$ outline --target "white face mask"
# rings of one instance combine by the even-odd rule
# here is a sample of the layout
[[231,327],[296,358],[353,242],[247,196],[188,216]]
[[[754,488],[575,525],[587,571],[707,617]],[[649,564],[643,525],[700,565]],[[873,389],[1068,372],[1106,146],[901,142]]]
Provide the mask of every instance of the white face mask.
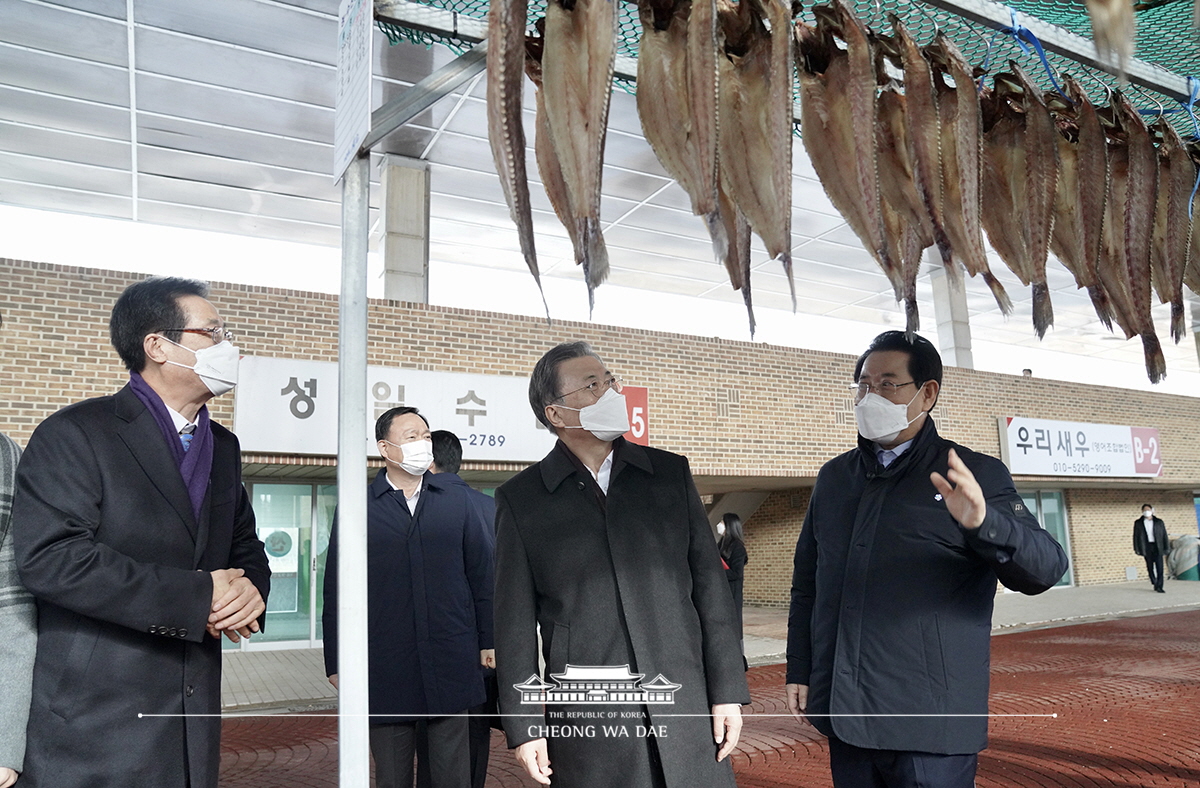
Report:
[[415,476],[421,476],[428,470],[433,461],[432,443],[428,440],[420,440],[398,445],[385,440],[384,443],[401,450],[402,461],[398,462],[385,456],[384,459],[398,466],[406,472]]
[[1143,517],[1146,519],[1152,519],[1154,514],[1153,509],[1149,510],[1143,511]]
[[609,387],[596,403],[580,409],[560,405],[561,408],[579,412],[580,426],[567,426],[566,429],[586,429],[601,441],[612,441],[629,431],[630,427],[625,397]]
[[166,363],[193,370],[214,396],[219,396],[233,389],[237,385],[240,360],[240,350],[229,341],[223,341],[215,345],[198,350],[194,350],[171,340],[161,335],[157,336],[194,354],[196,361],[195,365],[191,366],[168,360]]
[[924,413],[924,410],[912,419],[907,419],[907,407],[921,394],[919,389],[917,393],[907,404],[894,403],[873,392],[869,392],[855,406],[855,416],[859,434],[866,439],[882,444],[891,443],[905,429]]
[[716,529],[718,536],[722,536],[726,533],[726,528],[723,522],[718,522]]

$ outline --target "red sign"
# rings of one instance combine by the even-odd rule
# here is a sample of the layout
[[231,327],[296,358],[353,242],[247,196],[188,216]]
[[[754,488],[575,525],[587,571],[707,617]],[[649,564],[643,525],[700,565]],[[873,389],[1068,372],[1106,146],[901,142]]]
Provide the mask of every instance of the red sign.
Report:
[[621,393],[625,396],[630,425],[630,429],[623,437],[630,442],[649,447],[648,412],[648,388],[635,386],[624,386]]
[[1152,428],[1131,427],[1134,460],[1136,472],[1140,474],[1152,474],[1156,476],[1161,476],[1163,471],[1159,436],[1159,430]]

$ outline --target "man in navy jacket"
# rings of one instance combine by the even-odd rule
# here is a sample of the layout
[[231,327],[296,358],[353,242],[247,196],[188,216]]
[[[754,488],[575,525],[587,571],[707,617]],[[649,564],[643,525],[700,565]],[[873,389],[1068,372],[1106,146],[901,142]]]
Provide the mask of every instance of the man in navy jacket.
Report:
[[[446,483],[428,470],[433,460],[430,427],[414,407],[397,407],[382,414],[375,425],[379,451],[387,463],[370,486],[368,496],[368,571],[370,743],[378,788],[408,788],[412,785],[416,721],[427,721],[429,774],[434,788],[469,788],[467,710],[484,702],[483,667],[495,668],[492,639],[493,541],[477,507],[460,486]],[[337,687],[337,529],[331,537],[324,589],[324,657],[329,680]]]
[[857,362],[854,376],[859,447],[828,462],[819,473],[796,550],[788,638],[787,693],[789,709],[829,737],[831,767],[835,788],[972,788],[979,751],[986,747],[991,619],[997,580],[1009,588],[1032,595],[1047,590],[1061,578],[1069,564],[1062,549],[1025,506],[1002,462],[940,438],[929,414],[938,399],[942,377],[941,359],[929,340],[895,331],[881,334]]

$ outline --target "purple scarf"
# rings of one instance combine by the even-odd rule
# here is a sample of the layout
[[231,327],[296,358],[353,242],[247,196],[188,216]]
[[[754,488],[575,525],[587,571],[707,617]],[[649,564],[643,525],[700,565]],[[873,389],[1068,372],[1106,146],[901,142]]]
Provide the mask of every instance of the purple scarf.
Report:
[[177,429],[170,413],[161,398],[138,372],[131,372],[129,385],[133,392],[148,409],[158,426],[179,469],[193,507],[194,516],[198,520],[211,475],[214,443],[207,406],[202,406],[199,411],[196,428],[188,451],[184,450]]

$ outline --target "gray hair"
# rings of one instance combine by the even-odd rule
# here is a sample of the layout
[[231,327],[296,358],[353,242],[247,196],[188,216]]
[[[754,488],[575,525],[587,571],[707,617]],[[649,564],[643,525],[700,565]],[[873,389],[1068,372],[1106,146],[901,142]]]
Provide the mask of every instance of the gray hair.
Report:
[[562,362],[585,356],[592,356],[602,361],[599,356],[586,341],[560,343],[543,355],[536,364],[532,373],[529,388],[529,401],[535,415],[539,422],[553,433],[557,434],[555,429],[545,416],[545,407],[562,397],[558,368]]

